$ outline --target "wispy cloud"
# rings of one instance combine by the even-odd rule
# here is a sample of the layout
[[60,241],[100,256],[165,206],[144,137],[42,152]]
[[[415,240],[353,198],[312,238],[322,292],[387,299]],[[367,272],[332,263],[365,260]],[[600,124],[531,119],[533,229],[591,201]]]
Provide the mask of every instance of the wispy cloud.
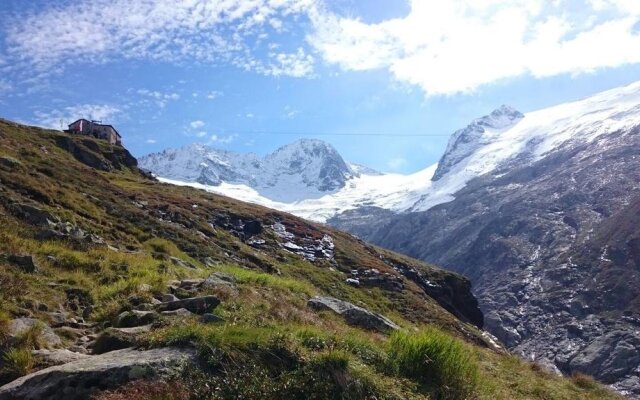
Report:
[[191,128],[196,129],[202,128],[205,124],[203,121],[199,120],[197,120],[190,122],[190,124]]
[[166,92],[154,91],[146,89],[137,89],[137,94],[143,97],[143,103],[146,102],[151,101],[161,108],[165,108],[169,102],[179,100],[181,96],[177,93],[173,92]]
[[227,62],[244,66],[263,74],[300,76],[310,73],[312,58],[297,51],[291,55],[275,54],[273,63],[265,64],[257,60],[253,54],[255,42],[268,36],[270,30],[282,30],[283,19],[288,16],[304,14],[317,0],[228,0],[224,1],[204,0],[179,1],[169,0],[84,0],[51,5],[43,10],[22,16],[6,28],[7,56],[21,61],[41,71],[49,71],[53,65],[63,66],[70,63],[100,63],[109,61],[115,58],[157,60],[168,62],[198,61],[208,63]]
[[410,0],[411,10],[408,16],[369,24],[356,18],[339,16],[326,12],[310,11],[315,30],[308,39],[325,61],[338,65],[346,70],[360,71],[375,69],[387,69],[397,80],[419,86],[429,95],[449,94],[473,91],[482,85],[525,74],[541,77],[592,72],[596,69],[640,62],[640,33],[634,28],[640,19],[640,2],[633,0],[484,0],[434,1]]
[[206,98],[210,100],[214,100],[215,99],[223,96],[225,94],[221,91],[213,90],[215,91],[211,91],[206,94]]
[[157,140],[153,139],[147,139],[146,142],[148,144],[153,144],[157,143]]
[[35,118],[37,123],[43,126],[55,129],[65,128],[70,123],[78,119],[83,118],[95,120],[100,120],[106,123],[113,122],[113,118],[123,113],[119,108],[108,104],[83,104],[79,105],[69,106],[62,109],[56,109],[45,111],[40,110],[35,112]]
[[209,144],[228,144],[234,141],[238,136],[239,135],[234,134],[226,136],[220,136],[216,134],[212,134],[209,139]]

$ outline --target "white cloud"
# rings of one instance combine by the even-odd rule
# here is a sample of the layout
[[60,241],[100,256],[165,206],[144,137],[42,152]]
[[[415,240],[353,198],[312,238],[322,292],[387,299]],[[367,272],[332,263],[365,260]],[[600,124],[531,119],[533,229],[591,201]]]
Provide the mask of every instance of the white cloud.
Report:
[[252,69],[264,75],[279,77],[280,76],[288,76],[300,78],[313,76],[314,60],[313,56],[307,54],[303,48],[299,47],[294,53],[269,53],[267,62],[260,62],[255,60],[248,69]]
[[212,134],[209,139],[209,143],[212,144],[216,143],[221,144],[228,144],[232,142],[237,138],[236,134],[225,136],[219,136],[215,134]]
[[154,139],[147,139],[146,142],[148,144],[154,144],[158,142]]
[[284,108],[284,113],[283,117],[286,119],[291,119],[295,118],[296,115],[300,114],[300,111],[298,110],[293,109],[291,106],[287,105]]
[[121,110],[114,106],[106,104],[84,104],[82,105],[69,106],[62,109],[55,109],[47,111],[36,111],[35,116],[38,123],[44,126],[55,129],[60,129],[61,125],[65,130],[68,124],[78,119],[83,118],[94,120],[99,120],[105,123],[113,123],[113,118],[122,113]]
[[[57,4],[48,2],[46,9],[22,15],[4,29],[9,57],[22,61],[42,71],[48,71],[55,65],[62,65],[70,63],[98,63],[107,62],[115,58],[157,60],[172,62],[195,61],[209,63],[230,62],[237,65],[247,65],[261,73],[297,76],[310,67],[304,66],[301,71],[299,62],[309,62],[308,58],[297,62],[287,59],[281,60],[277,57],[274,65],[265,66],[255,60],[253,53],[260,53],[253,45],[269,31],[284,31],[283,22],[288,16],[305,14],[317,0],[191,0],[185,1],[163,0],[84,0]],[[294,68],[289,72],[287,66]]]
[[483,85],[507,78],[528,74],[538,77],[592,72],[596,69],[640,62],[640,36],[633,28],[640,18],[640,0],[558,0],[551,2],[540,0],[473,0],[439,1],[410,0],[411,12],[405,17],[369,24],[353,17],[344,17],[318,10],[310,10],[315,31],[309,36],[309,41],[327,62],[336,64],[346,70],[386,69],[399,81],[419,86],[429,95],[451,94],[472,91]]
[[200,138],[207,136],[207,132],[205,131],[200,131],[196,133],[196,136]]
[[211,91],[206,94],[206,98],[210,100],[213,100],[219,97],[223,96],[224,93],[221,91],[213,90],[215,91]]
[[407,165],[407,160],[404,158],[400,157],[396,157],[391,159],[387,161],[387,165],[390,170],[395,171],[396,171]]
[[249,119],[252,119],[256,116],[252,113],[248,113],[244,116]]
[[201,128],[206,124],[202,121],[200,120],[196,120],[191,122],[190,123],[191,128],[196,129]]
[[147,101],[151,101],[161,108],[165,108],[169,102],[179,100],[181,95],[173,92],[166,92],[154,91],[146,89],[138,89],[137,94],[145,98],[143,102]]

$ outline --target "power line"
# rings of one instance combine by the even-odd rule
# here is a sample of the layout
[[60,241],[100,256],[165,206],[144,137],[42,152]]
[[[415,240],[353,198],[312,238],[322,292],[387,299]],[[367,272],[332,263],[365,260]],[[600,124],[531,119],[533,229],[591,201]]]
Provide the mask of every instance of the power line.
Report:
[[[448,134],[421,134],[399,133],[380,133],[358,132],[315,132],[293,131],[253,131],[231,130],[225,130],[224,134],[236,134],[249,135],[253,134],[258,135],[285,135],[308,136],[362,136],[385,137],[448,137],[452,135]],[[223,133],[222,131],[218,131],[219,133]]]

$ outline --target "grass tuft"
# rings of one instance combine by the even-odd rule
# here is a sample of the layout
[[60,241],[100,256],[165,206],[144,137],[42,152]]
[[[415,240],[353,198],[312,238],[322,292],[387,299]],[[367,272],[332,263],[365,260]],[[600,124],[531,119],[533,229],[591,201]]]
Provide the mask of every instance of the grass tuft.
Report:
[[30,350],[27,348],[11,348],[5,352],[2,358],[3,364],[2,372],[13,377],[18,377],[26,375],[31,372],[34,366],[34,360]]
[[397,332],[392,335],[389,342],[389,359],[394,370],[401,375],[417,381],[424,386],[426,390],[433,393],[435,398],[442,399],[467,399],[475,392],[478,380],[478,367],[477,362],[465,345],[460,341],[441,331],[434,328],[430,328],[414,334],[402,332]]

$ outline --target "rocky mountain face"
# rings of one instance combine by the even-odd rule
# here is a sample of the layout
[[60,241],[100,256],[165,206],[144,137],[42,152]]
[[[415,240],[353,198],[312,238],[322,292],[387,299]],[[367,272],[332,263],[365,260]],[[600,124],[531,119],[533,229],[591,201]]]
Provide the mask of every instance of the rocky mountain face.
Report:
[[237,153],[215,149],[205,145],[197,144],[191,145],[175,150],[167,150],[142,157],[139,161],[141,167],[152,171],[159,176],[187,182],[195,182],[205,185],[218,186],[224,183],[248,186],[263,195],[275,201],[293,201],[321,196],[344,187],[346,181],[357,174],[342,158],[333,147],[323,141],[304,139],[280,148],[264,157],[249,153]]
[[[359,209],[344,213],[329,221],[333,225],[353,232],[361,237],[394,250],[441,265],[470,277],[485,315],[487,329],[514,351],[564,373],[582,372],[592,375],[634,398],[640,396],[640,177],[640,102],[635,99],[640,88],[636,85],[623,90],[625,96],[610,92],[571,108],[583,110],[559,131],[566,138],[552,147],[538,148],[559,129],[551,128],[541,136],[531,137],[521,151],[497,165],[494,169],[471,180],[455,194],[452,201],[434,206],[426,211],[398,214],[382,209]],[[467,129],[456,132],[442,161],[433,179],[443,179],[459,163],[466,163],[481,147],[473,144],[483,141],[481,130]],[[580,121],[591,113],[601,114],[589,124]],[[516,129],[527,120],[528,116],[514,118]],[[513,136],[508,129],[503,137]]]

